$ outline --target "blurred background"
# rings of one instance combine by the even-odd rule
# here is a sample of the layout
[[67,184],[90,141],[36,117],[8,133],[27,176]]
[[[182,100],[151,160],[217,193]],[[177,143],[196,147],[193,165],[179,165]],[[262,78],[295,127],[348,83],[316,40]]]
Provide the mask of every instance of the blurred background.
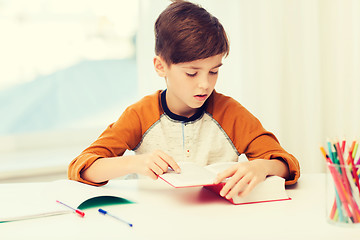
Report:
[[[86,147],[93,142],[108,125],[116,120],[127,106],[144,96],[166,87],[163,79],[159,78],[153,69],[154,45],[153,26],[156,18],[171,1],[165,0],[95,0],[91,1],[79,0],[0,0],[0,182],[33,181],[48,180],[66,177],[67,165]],[[199,0],[194,2],[200,4],[221,21],[230,39],[230,54],[224,61],[216,88],[220,92],[233,97],[254,114],[263,124],[265,128],[275,134],[284,148],[298,158],[303,173],[323,172],[326,168],[318,147],[325,144],[327,138],[336,139],[358,140],[360,136],[360,21],[360,0],[252,0]]]

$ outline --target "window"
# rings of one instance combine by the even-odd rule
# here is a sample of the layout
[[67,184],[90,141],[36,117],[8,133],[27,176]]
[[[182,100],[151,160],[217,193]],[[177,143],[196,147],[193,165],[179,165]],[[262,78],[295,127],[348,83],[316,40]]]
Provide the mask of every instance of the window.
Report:
[[[0,160],[0,178],[11,177],[15,171],[37,169],[41,166],[46,167],[65,166],[112,121],[118,118],[125,107],[137,98],[137,77],[135,49],[138,13],[138,1],[113,0],[90,1],[82,0],[73,1],[67,0],[1,0],[0,5],[0,26],[1,32],[0,55],[0,152],[3,156]],[[59,151],[63,153],[63,157],[59,159]],[[32,160],[38,158],[36,165]]]

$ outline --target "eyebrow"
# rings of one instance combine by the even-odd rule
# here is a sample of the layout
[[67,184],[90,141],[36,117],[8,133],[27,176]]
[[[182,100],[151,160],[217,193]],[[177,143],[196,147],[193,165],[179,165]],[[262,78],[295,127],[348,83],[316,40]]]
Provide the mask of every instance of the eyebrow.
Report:
[[[188,68],[196,70],[203,69],[201,67],[189,66],[185,66],[182,68]],[[219,64],[211,68],[212,69],[214,69],[222,66],[224,64],[222,63]]]

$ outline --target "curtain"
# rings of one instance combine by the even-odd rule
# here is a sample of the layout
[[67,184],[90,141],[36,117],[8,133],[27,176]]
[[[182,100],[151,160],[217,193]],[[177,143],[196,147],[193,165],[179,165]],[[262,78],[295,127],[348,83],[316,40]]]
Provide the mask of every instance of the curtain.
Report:
[[[331,140],[347,138],[348,142],[360,139],[360,1],[356,0],[251,0],[227,0],[223,1],[209,0],[196,1],[219,19],[228,33],[230,41],[230,55],[224,60],[224,64],[221,68],[216,90],[236,99],[258,118],[266,129],[274,133],[284,148],[298,158],[303,173],[324,172],[325,164],[319,149],[319,145],[325,145],[327,138]],[[139,94],[142,96],[166,87],[164,80],[156,76],[152,62],[154,55],[154,39],[153,26],[158,14],[171,2],[162,0],[141,0],[139,28],[137,40],[137,53],[139,84]]]

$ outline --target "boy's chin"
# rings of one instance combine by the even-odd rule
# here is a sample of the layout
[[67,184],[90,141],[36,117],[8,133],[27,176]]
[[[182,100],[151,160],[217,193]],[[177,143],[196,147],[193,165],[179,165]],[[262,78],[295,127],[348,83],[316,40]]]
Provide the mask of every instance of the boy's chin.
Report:
[[192,104],[192,106],[189,106],[190,108],[195,109],[201,108],[204,104],[206,102],[204,102],[200,103]]

